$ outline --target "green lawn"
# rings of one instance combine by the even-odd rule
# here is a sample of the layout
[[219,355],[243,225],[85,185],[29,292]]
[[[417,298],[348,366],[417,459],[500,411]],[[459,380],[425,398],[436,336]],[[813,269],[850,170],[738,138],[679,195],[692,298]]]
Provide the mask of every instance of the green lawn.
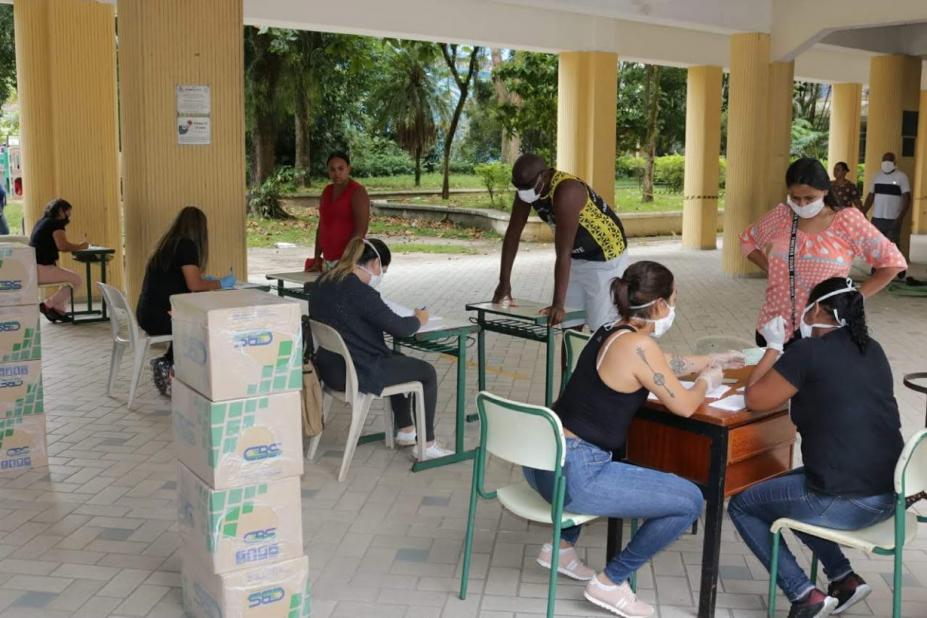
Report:
[[[421,176],[421,185],[415,188],[413,175],[405,175],[382,177],[368,177],[355,179],[366,187],[369,191],[390,190],[433,190],[440,191],[442,187],[443,175],[439,173],[428,173]],[[477,175],[460,174],[450,176],[449,183],[451,188],[485,188],[481,180]],[[304,190],[305,193],[316,194],[320,193],[329,180],[325,178],[312,178],[312,186]]]
[[11,234],[16,235],[22,234],[22,226],[23,204],[21,201],[8,201],[4,211],[10,230]]

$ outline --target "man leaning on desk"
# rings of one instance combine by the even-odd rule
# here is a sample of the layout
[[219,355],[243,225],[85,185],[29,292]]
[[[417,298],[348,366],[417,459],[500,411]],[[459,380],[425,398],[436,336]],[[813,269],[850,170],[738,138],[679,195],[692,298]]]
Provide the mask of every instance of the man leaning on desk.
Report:
[[[517,190],[509,223],[504,238],[499,283],[493,297],[494,304],[512,298],[510,277],[513,263],[518,250],[521,234],[533,207],[541,219],[554,228],[556,254],[553,303],[541,311],[547,315],[552,326],[563,322],[566,307],[585,310],[585,322],[593,332],[606,323],[614,322],[618,317],[608,288],[613,278],[622,276],[628,264],[627,242],[623,226],[614,209],[584,181],[570,174],[548,167],[544,159],[534,154],[526,153],[519,157],[513,166],[512,183]],[[565,328],[582,326],[583,319],[562,323]]]

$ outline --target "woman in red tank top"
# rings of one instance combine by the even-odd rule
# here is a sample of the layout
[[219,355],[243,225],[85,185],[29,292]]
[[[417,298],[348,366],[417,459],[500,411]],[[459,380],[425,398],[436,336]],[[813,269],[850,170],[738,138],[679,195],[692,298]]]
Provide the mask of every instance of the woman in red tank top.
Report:
[[364,186],[350,178],[351,167],[348,155],[342,152],[335,152],[330,155],[327,161],[328,173],[332,182],[325,187],[321,196],[319,210],[319,222],[316,233],[314,257],[306,261],[306,271],[321,271],[326,263],[336,262],[341,256],[349,241],[354,237],[365,238],[368,229],[370,214],[370,201]]

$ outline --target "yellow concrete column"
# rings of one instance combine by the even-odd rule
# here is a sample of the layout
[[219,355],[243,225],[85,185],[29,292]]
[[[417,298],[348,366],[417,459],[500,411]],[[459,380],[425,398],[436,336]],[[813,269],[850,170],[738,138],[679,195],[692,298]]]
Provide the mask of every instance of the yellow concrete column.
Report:
[[616,115],[617,99],[618,60],[617,54],[605,52],[562,52],[559,57],[557,147],[557,168],[576,175],[585,181],[610,204],[615,204]]
[[770,36],[762,32],[731,35],[731,61],[729,81],[727,168],[722,262],[725,272],[733,274],[747,274],[756,270],[741,256],[739,237],[743,230],[765,211],[768,187],[765,181],[769,157],[766,146],[768,114],[767,110],[770,64],[769,60]]
[[[14,11],[23,166],[24,216],[27,235],[51,198],[62,197],[72,203],[74,210],[67,232],[72,241],[80,241],[85,236],[94,243],[114,248],[117,252],[108,269],[108,281],[120,287],[122,283],[122,242],[118,190],[118,153],[116,90],[115,14],[111,5],[90,0],[15,0]],[[84,273],[84,266],[62,254],[61,265]],[[97,278],[98,268],[94,266],[93,275]]]
[[[920,103],[920,82],[921,58],[901,55],[874,56],[870,61],[869,100],[867,125],[865,173],[865,191],[868,192],[873,178],[879,170],[883,153],[889,151],[896,153],[898,168],[907,174],[913,184],[915,177],[915,156],[903,156],[902,143],[902,120],[904,111],[917,111]],[[909,254],[911,219],[909,214],[902,228],[901,248],[905,256]]]
[[846,162],[849,168],[848,179],[856,182],[856,170],[859,158],[860,124],[862,92],[862,84],[856,83],[838,83],[832,85],[831,107],[830,114],[828,152],[828,172],[832,173],[833,167],[837,162],[842,161]]
[[770,64],[769,74],[768,125],[767,142],[768,156],[768,166],[766,171],[767,187],[766,201],[755,214],[756,219],[762,216],[765,212],[783,201],[786,193],[785,175],[790,162],[791,130],[794,81],[794,61],[788,62],[775,62]]
[[722,69],[717,66],[693,66],[688,69],[687,82],[685,164],[682,242],[684,247],[696,249],[716,249],[719,180],[720,128]]
[[[206,212],[209,224],[209,272],[223,275],[231,265],[240,280],[246,277],[243,49],[243,8],[241,0],[118,0],[121,96],[128,288],[131,302],[135,303],[149,255],[180,209],[192,204]],[[211,135],[208,145],[178,144],[176,89],[179,85],[202,85],[209,86]]]
[[912,195],[914,202],[912,206],[913,214],[913,232],[920,234],[927,233],[927,90],[922,90],[920,94],[918,133],[916,143],[915,172],[913,180]]

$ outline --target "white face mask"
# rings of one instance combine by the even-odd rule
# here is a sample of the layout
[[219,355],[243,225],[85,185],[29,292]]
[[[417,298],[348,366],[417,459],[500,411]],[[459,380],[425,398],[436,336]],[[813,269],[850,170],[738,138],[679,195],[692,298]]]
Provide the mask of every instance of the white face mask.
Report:
[[846,326],[846,320],[839,318],[836,309],[832,311],[837,324],[820,324],[822,323],[807,324],[804,319],[806,314],[818,303],[825,299],[844,293],[855,292],[856,290],[852,283],[852,279],[847,279],[847,288],[836,290],[821,297],[816,301],[808,305],[803,312],[799,322],[799,329],[802,338],[808,338],[812,337],[814,328],[835,329]]
[[887,174],[892,173],[896,168],[896,164],[892,161],[887,160],[881,162],[881,171]]
[[376,255],[377,261],[380,261],[380,274],[373,273],[372,271],[358,264],[358,268],[370,275],[370,279],[368,283],[371,287],[376,288],[381,284],[385,273],[383,270],[382,261],[378,251],[374,245],[365,239],[364,243],[370,247]]
[[[650,336],[657,339],[663,336],[671,327],[675,318],[675,305],[671,305],[667,304],[669,310],[666,316],[656,319],[640,318],[644,321],[650,322],[654,324],[654,330]],[[664,299],[656,299],[642,305],[632,306],[628,308],[635,310],[645,308],[654,304],[659,300]]]
[[517,192],[519,199],[527,204],[531,204],[537,201],[540,197],[540,193],[533,188],[527,189],[518,189]]
[[809,219],[814,217],[821,212],[825,205],[823,197],[804,206],[800,206],[793,201],[791,197],[787,197],[787,202],[793,212],[801,218]]

